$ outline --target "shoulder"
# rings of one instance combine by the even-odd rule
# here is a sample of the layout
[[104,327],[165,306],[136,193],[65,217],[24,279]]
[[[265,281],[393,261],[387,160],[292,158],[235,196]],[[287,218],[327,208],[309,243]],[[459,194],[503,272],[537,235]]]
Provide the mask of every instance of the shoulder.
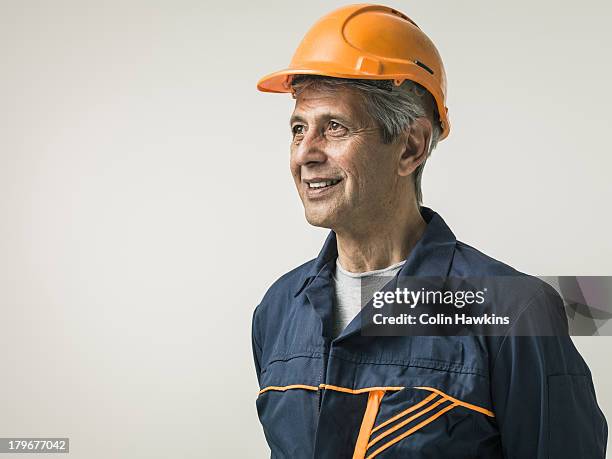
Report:
[[312,259],[294,268],[281,276],[272,283],[264,295],[262,300],[262,304],[268,303],[274,300],[280,296],[282,297],[289,294],[293,295],[301,286],[301,283],[310,271],[317,259]]
[[450,273],[450,277],[469,277],[479,279],[486,285],[495,287],[497,296],[495,303],[503,309],[505,307],[511,309],[513,315],[523,315],[528,318],[532,313],[536,317],[558,317],[563,311],[563,301],[558,292],[550,285],[540,278],[521,272],[508,264],[498,260],[487,254],[461,241],[457,241]]
[[286,306],[290,304],[293,296],[301,286],[301,284],[314,265],[316,259],[312,259],[298,266],[287,272],[275,280],[268,288],[261,301],[254,311],[254,321],[258,321],[271,316],[275,317],[284,312]]
[[466,276],[503,275],[526,275],[511,266],[488,255],[472,246],[457,240],[451,270],[451,275]]
[[564,300],[554,287],[538,277],[524,273],[505,263],[496,259],[465,243],[457,241],[450,276],[468,277],[487,287],[487,312],[509,318],[509,328],[505,329],[503,334],[488,336],[490,364],[492,371],[506,373],[519,366],[523,368],[536,368],[536,364],[543,366],[541,370],[552,374],[556,372],[562,374],[574,372],[578,374],[587,374],[588,370],[570,338]]

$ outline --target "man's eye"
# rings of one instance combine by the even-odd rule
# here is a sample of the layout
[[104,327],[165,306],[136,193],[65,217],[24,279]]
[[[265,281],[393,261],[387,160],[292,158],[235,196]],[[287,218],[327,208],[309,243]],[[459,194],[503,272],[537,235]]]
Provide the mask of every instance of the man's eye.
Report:
[[292,132],[293,136],[300,135],[302,135],[304,132],[304,126],[302,125],[296,125],[292,127]]
[[328,131],[330,131],[335,135],[342,135],[346,133],[346,127],[339,123],[334,121],[330,121],[328,125]]

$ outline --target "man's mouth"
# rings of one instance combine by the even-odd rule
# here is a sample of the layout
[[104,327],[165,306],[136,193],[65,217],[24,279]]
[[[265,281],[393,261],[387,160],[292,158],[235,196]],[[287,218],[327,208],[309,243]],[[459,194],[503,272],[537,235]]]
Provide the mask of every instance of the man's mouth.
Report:
[[320,189],[332,186],[338,183],[342,179],[334,179],[330,180],[323,180],[319,181],[307,182],[308,188],[311,189]]

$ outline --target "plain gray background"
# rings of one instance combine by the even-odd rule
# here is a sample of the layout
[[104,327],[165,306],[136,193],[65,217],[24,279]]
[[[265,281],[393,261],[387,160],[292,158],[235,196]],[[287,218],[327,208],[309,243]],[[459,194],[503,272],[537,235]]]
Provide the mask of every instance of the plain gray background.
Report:
[[[250,315],[269,285],[281,274],[317,255],[327,232],[307,225],[288,170],[290,96],[257,93],[256,79],[286,65],[303,34],[317,18],[343,3],[327,1],[290,2],[120,1],[1,1],[0,6],[0,269],[0,362],[0,436],[68,436],[73,458],[266,458],[267,449],[254,407],[257,391],[250,346]],[[444,60],[449,82],[450,137],[441,143],[426,166],[423,183],[425,204],[439,212],[460,239],[523,271],[538,275],[611,275],[612,235],[609,134],[612,99],[609,91],[612,6],[606,1],[420,1],[387,2],[413,18],[436,44]],[[593,372],[599,401],[608,418],[612,417],[612,371],[608,362],[612,337],[574,339]]]

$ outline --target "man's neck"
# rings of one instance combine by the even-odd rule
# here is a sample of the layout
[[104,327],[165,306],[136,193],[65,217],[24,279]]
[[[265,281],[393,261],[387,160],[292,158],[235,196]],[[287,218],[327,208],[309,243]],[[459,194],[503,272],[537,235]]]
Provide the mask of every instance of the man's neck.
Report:
[[422,235],[425,230],[426,224],[421,215],[418,207],[412,207],[402,212],[397,212],[385,218],[371,219],[367,228],[359,228],[359,231],[350,230],[344,231],[336,231],[339,262],[345,270],[355,273],[361,273],[385,268],[405,260]]

